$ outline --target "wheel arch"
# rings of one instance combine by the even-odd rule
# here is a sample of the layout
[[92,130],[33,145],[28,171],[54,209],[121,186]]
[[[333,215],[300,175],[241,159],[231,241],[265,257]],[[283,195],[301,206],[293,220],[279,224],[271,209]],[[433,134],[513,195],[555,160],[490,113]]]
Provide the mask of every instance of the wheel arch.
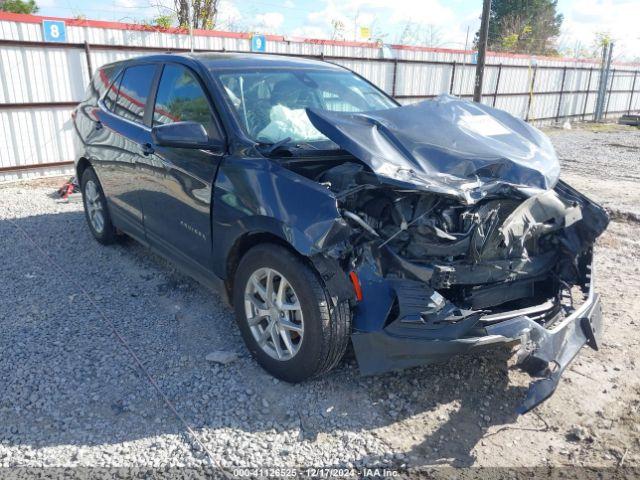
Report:
[[227,257],[226,268],[225,287],[228,298],[233,307],[233,290],[236,271],[244,255],[252,248],[260,244],[269,243],[282,246],[301,260],[313,270],[329,293],[336,302],[353,300],[355,295],[352,284],[348,278],[347,274],[340,266],[336,260],[320,253],[309,256],[302,253],[285,239],[271,232],[265,231],[247,232],[238,238],[231,248]]
[[292,245],[283,238],[271,232],[265,231],[256,231],[252,232],[248,232],[240,236],[233,244],[227,256],[225,268],[225,288],[230,302],[233,306],[233,291],[235,275],[241,260],[246,253],[252,248],[260,244],[269,243],[279,245],[287,249],[298,257],[311,264],[308,258],[295,249]]
[[88,169],[86,168],[92,168],[92,165],[90,161],[85,157],[80,157],[76,165],[76,179],[78,183],[80,183],[82,178],[83,173]]

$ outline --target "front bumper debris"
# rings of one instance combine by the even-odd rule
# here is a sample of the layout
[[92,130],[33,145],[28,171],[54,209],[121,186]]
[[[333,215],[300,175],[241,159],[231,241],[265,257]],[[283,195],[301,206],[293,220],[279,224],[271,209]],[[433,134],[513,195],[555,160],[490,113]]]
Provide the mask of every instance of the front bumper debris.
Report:
[[517,365],[536,379],[531,384],[524,400],[518,409],[518,413],[526,413],[551,396],[557,387],[560,377],[566,368],[585,344],[597,351],[602,330],[602,313],[599,295],[595,291],[591,280],[587,299],[581,306],[552,328],[546,328],[524,315],[481,327],[482,333],[474,329],[473,335],[469,335],[469,330],[458,324],[457,334],[461,336],[439,334],[434,337],[434,331],[411,328],[404,333],[392,324],[384,329],[370,332],[356,332],[351,336],[360,370],[363,375],[372,375],[426,364],[443,362],[455,355],[477,351],[496,345],[519,346],[517,353]]

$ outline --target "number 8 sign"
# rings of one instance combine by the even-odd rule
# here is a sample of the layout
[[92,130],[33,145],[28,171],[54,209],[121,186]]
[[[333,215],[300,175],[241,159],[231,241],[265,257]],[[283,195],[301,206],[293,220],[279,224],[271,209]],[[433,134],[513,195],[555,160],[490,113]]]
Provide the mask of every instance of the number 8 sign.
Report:
[[66,42],[66,26],[64,21],[60,21],[44,20],[42,24],[43,28],[43,36],[45,42]]

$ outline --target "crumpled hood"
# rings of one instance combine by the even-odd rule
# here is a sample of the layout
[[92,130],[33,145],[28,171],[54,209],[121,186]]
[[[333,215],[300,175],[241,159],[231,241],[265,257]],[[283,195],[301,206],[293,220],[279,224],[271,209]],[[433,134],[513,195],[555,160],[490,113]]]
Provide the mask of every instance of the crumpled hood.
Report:
[[340,147],[366,164],[379,176],[417,188],[458,197],[466,203],[474,203],[489,193],[505,188],[513,188],[526,191],[548,190],[555,186],[560,174],[559,162],[549,139],[537,129],[504,111],[445,95],[432,100],[386,110],[361,113],[347,113],[313,109],[306,110],[310,120],[315,127]]

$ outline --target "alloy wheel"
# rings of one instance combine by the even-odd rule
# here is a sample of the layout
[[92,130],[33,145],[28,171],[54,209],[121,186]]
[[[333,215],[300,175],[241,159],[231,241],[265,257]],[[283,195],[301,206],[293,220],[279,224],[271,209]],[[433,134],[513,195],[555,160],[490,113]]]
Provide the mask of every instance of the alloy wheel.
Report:
[[95,231],[99,234],[103,232],[105,224],[105,219],[103,209],[103,205],[101,199],[101,195],[97,186],[93,180],[87,180],[85,187],[84,197],[85,207],[91,224]]
[[280,361],[290,360],[297,354],[302,344],[304,329],[304,324],[302,310],[297,294],[287,279],[276,270],[269,268],[260,268],[250,276],[245,289],[245,310],[246,318],[252,334],[260,348],[271,357]]

